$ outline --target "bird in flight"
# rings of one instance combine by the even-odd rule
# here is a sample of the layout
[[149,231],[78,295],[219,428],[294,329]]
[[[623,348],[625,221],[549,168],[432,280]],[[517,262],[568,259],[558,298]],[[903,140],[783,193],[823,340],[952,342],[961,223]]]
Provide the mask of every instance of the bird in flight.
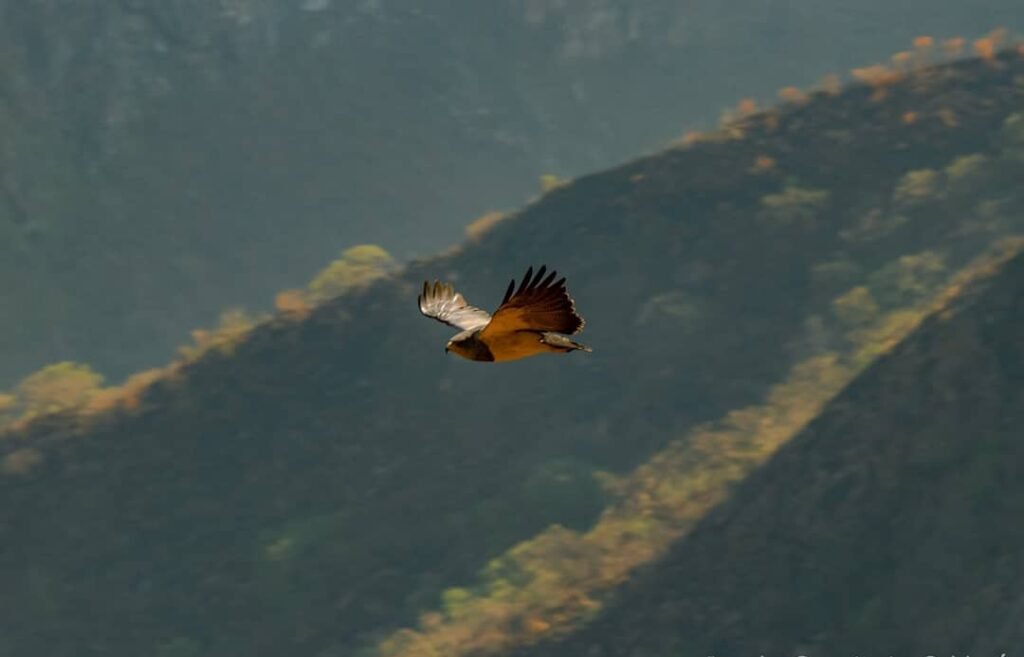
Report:
[[566,353],[577,350],[592,352],[590,348],[571,340],[563,334],[577,334],[586,323],[576,312],[574,302],[567,293],[564,276],[555,282],[556,272],[552,270],[545,279],[546,266],[541,266],[534,276],[532,265],[516,290],[514,278],[510,283],[503,299],[493,315],[466,302],[465,298],[448,283],[425,282],[418,300],[420,313],[461,330],[448,341],[445,350],[474,361],[504,362],[545,353]]

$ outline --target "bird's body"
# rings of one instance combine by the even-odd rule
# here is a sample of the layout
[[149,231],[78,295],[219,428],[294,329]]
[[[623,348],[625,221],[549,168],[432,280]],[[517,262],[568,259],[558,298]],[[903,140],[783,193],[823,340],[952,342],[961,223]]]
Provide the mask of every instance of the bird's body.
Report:
[[534,277],[532,267],[528,269],[518,289],[512,280],[501,304],[493,315],[472,306],[448,284],[425,282],[422,293],[418,299],[420,311],[426,316],[463,330],[449,340],[445,349],[469,360],[491,362],[506,362],[544,353],[566,353],[579,350],[589,352],[590,348],[571,340],[563,334],[576,334],[583,328],[585,322],[575,311],[574,303],[566,291],[564,278],[552,283],[556,274],[553,270],[545,280],[546,267],[542,266]]
[[588,347],[581,345],[555,333],[524,330],[502,334],[487,342],[480,338],[481,330],[476,330],[465,335],[459,334],[451,339],[446,349],[470,360],[497,362],[509,361],[548,352],[561,353],[577,350],[590,351]]

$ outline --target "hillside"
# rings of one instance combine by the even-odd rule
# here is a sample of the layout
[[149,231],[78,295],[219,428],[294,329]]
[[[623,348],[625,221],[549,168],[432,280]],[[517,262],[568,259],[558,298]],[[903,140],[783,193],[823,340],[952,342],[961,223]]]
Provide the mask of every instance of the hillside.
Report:
[[878,646],[893,654],[927,654],[941,649],[952,654],[1006,654],[1024,642],[1019,612],[1024,574],[1024,487],[1018,474],[1024,462],[1024,340],[1024,255],[1018,255],[993,278],[959,296],[949,308],[928,318],[921,327],[846,388],[803,431],[739,486],[731,500],[709,513],[667,556],[625,587],[614,603],[584,631],[560,643],[515,652],[524,657],[582,657],[717,654],[835,654],[835,646]]
[[[530,578],[500,576],[506,550],[540,535],[539,573],[569,553],[586,574],[589,548],[617,557],[599,582],[608,590],[669,545],[740,477],[795,432],[864,365],[914,327],[935,295],[1024,226],[1022,101],[1024,58],[1016,52],[881,77],[839,92],[824,91],[741,121],[683,146],[561,186],[448,254],[413,263],[400,273],[300,314],[279,317],[171,369],[146,390],[129,390],[97,412],[46,416],[0,438],[0,581],[1,655],[345,655],[357,647],[398,645],[391,635],[405,626],[444,637],[493,593],[521,621],[538,600],[561,604],[560,594],[531,597]],[[595,353],[486,367],[444,356],[447,330],[419,316],[413,301],[423,278],[454,279],[469,300],[487,308],[497,301],[509,278],[542,261],[566,274]],[[688,435],[723,417],[745,424],[759,407],[778,416],[770,440],[734,453]],[[459,638],[449,657],[480,645],[507,647],[523,637],[503,630],[496,636]],[[608,591],[571,591],[582,609],[559,609],[563,626],[571,626]],[[721,460],[721,477],[704,478],[690,466],[691,446]],[[478,571],[496,562],[487,592],[474,588]],[[578,554],[574,533],[600,527]],[[542,635],[551,618],[525,623]],[[564,532],[538,534],[555,522]]]
[[852,11],[838,0],[801,7],[749,0],[725,8],[716,3],[514,0],[430,3],[384,0],[351,3],[326,0],[119,0],[97,4],[38,0],[0,0],[0,277],[9,282],[0,298],[0,389],[57,360],[85,361],[113,380],[170,359],[192,328],[212,325],[225,306],[267,310],[276,290],[303,284],[347,246],[376,242],[400,259],[432,253],[458,240],[464,225],[484,212],[514,208],[535,193],[540,175],[574,176],[609,166],[667,143],[690,129],[714,124],[720,112],[745,96],[770,101],[784,85],[805,86],[903,48],[922,33],[942,40],[961,33],[971,39],[1018,16],[1016,0],[941,1],[914,0],[899,7],[873,0]]

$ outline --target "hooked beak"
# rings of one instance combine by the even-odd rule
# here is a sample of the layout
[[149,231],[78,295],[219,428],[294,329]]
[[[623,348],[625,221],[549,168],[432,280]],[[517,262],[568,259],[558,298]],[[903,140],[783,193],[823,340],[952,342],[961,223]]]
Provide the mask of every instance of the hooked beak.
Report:
[[450,350],[448,345],[446,345],[445,348],[445,353],[449,353]]

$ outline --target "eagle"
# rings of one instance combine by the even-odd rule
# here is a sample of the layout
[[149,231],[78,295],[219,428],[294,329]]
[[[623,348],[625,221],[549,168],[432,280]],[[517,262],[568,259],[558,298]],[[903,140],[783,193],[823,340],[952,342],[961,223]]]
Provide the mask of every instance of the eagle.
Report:
[[462,330],[448,341],[445,350],[474,361],[497,362],[511,361],[544,353],[592,352],[590,348],[571,340],[563,334],[576,335],[584,326],[586,321],[576,312],[574,301],[567,293],[564,276],[556,281],[556,270],[547,274],[547,266],[541,266],[535,275],[532,266],[527,270],[517,290],[513,278],[500,305],[492,314],[471,305],[448,283],[425,281],[418,302],[420,312],[426,316]]

